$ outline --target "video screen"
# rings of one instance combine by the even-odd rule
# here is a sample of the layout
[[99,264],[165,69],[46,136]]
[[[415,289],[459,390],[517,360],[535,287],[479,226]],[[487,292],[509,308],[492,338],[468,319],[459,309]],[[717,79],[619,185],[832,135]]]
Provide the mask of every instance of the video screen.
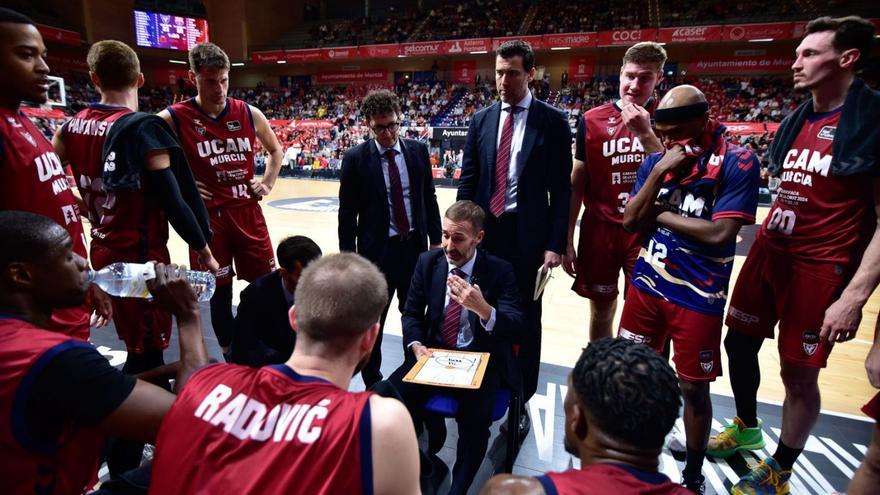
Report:
[[136,40],[137,46],[188,51],[197,43],[209,40],[207,20],[160,13],[134,10]]

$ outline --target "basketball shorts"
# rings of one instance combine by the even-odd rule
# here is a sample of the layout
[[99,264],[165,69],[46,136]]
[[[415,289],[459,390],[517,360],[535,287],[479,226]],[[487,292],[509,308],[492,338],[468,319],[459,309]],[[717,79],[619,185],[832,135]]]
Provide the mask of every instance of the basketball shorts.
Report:
[[[152,350],[164,350],[168,345],[171,337],[172,321],[170,313],[159,308],[150,300],[135,298],[127,298],[111,297],[113,309],[113,321],[119,338],[124,341],[128,352],[138,354]],[[115,262],[144,263],[150,261],[170,264],[170,256],[165,244],[151,246],[142,250],[122,251],[93,242],[91,248],[91,263],[96,270]]]
[[862,412],[876,421],[880,422],[880,393],[877,393],[870,402],[869,402],[862,407]]
[[811,367],[824,368],[834,343],[821,341],[819,336],[826,309],[837,299],[849,280],[848,270],[840,264],[800,260],[778,252],[769,246],[764,238],[759,234],[750,250],[735,285],[727,312],[726,323],[732,330],[756,337],[773,338],[775,325],[779,323],[778,347],[781,359],[791,363]]
[[622,314],[618,336],[651,346],[660,353],[670,336],[673,348],[673,360],[677,374],[684,380],[694,382],[712,381],[722,374],[720,353],[722,320],[721,315],[714,316],[693,311],[663,299],[646,293],[630,285]]
[[[227,285],[232,283],[232,278],[235,274],[241,279],[251,282],[275,269],[275,258],[267,226],[261,208],[257,203],[250,206],[230,208],[217,208],[208,210],[213,237],[209,246],[220,267],[217,276],[217,285]],[[206,270],[198,261],[198,255],[190,249],[190,258],[191,266],[198,270]]]
[[620,225],[598,220],[591,215],[585,214],[581,220],[577,257],[577,275],[572,288],[580,296],[598,301],[614,301],[618,295],[618,279],[622,268],[625,276],[625,294],[627,293],[631,276],[641,247],[640,236],[626,232]]

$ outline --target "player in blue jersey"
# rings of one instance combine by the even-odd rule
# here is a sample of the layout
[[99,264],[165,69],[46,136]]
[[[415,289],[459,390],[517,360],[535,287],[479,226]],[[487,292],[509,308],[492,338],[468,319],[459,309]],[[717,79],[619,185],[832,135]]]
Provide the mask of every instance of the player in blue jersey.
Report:
[[753,153],[727,142],[723,137],[725,127],[709,117],[709,106],[703,93],[693,86],[683,85],[670,90],[660,103],[655,115],[656,129],[666,150],[649,156],[640,167],[630,202],[626,206],[623,223],[625,230],[643,232],[644,240],[634,271],[620,323],[619,335],[661,350],[670,336],[674,351],[673,358],[684,398],[684,420],[687,439],[687,461],[682,477],[682,485],[700,494],[705,483],[701,471],[713,417],[708,384],[721,374],[720,351],[722,319],[735,252],[736,237],[742,225],[754,223],[758,194],[759,164]]

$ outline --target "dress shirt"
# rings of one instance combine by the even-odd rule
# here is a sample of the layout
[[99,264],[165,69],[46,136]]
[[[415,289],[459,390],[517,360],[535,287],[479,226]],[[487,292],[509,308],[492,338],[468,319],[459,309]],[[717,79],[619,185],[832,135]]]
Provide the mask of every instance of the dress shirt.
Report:
[[[527,157],[521,156],[522,146],[524,138],[529,110],[533,97],[530,91],[527,91],[526,96],[515,105],[523,109],[513,115],[514,121],[508,175],[507,192],[505,200],[505,212],[517,212],[517,196],[518,180]],[[499,119],[496,146],[496,151],[500,144],[505,120],[509,117],[510,111],[504,110],[512,105],[502,102],[501,107],[501,118]]]
[[393,148],[387,148],[380,144],[378,140],[374,140],[380,156],[381,165],[386,188],[386,195],[389,212],[389,218],[392,219],[389,223],[389,238],[399,234],[395,225],[391,193],[391,186],[389,174],[388,162],[384,155],[387,150],[392,149],[396,151],[395,156],[395,161],[399,172],[404,203],[405,208],[411,231],[414,225],[411,211],[410,188],[410,182],[406,165],[399,139]]

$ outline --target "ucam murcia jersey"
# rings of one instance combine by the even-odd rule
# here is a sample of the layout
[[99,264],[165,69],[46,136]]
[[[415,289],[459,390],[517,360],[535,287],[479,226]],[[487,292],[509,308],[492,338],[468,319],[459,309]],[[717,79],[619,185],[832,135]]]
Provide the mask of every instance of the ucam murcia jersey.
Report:
[[167,108],[174,122],[176,131],[196,180],[204,184],[214,196],[205,202],[207,208],[244,206],[254,204],[258,200],[250,194],[249,182],[254,176],[254,147],[256,140],[255,124],[249,107],[246,102],[228,97],[225,109],[215,118],[210,116],[199,107],[194,97]]
[[256,369],[232,364],[218,364],[205,367],[192,375],[163,421],[158,437],[150,490],[151,494],[187,493],[344,494],[372,493],[372,431],[368,392],[351,393],[321,378],[300,375],[286,365],[275,365]]
[[585,215],[589,214],[602,221],[618,224],[622,224],[624,207],[629,198],[639,167],[647,155],[641,142],[624,123],[618,101],[599,106],[588,111],[584,114],[585,136],[584,148],[587,177],[587,190],[584,195]]
[[839,109],[828,113],[809,115],[785,156],[781,169],[778,195],[761,229],[761,235],[765,236],[771,248],[800,259],[843,264],[857,263],[875,228],[876,220],[874,208],[873,185],[875,177],[862,174],[841,177],[831,175],[833,141],[841,113]]
[[[655,226],[645,237],[633,274],[632,283],[640,290],[691,310],[710,315],[722,315],[725,306],[735,251],[735,239],[722,246],[709,246],[684,236],[662,226]],[[754,222],[757,205],[760,167],[757,159],[750,151],[722,142],[720,147],[712,148],[720,153],[708,152],[698,159],[691,173],[679,182],[666,176],[656,199],[666,210],[683,216],[711,221],[726,218],[735,218],[749,223]],[[654,167],[663,156],[660,152],[649,156],[639,169],[633,196],[638,192]],[[721,127],[716,134],[716,139],[720,139]]]
[[63,125],[60,136],[64,146],[65,158],[69,161],[74,177],[87,209],[91,228],[92,254],[97,246],[110,250],[129,252],[140,251],[145,260],[155,249],[164,249],[168,238],[168,225],[164,212],[155,199],[146,195],[143,182],[139,190],[114,193],[105,191],[102,178],[104,170],[103,147],[110,130],[117,119],[132,112],[129,108],[94,103],[78,113]]
[[46,216],[68,230],[72,239],[74,252],[87,258],[83,229],[79,217],[79,210],[72,192],[70,183],[59,158],[51,144],[34,124],[25,115],[0,107],[0,210],[15,210],[28,211]]

